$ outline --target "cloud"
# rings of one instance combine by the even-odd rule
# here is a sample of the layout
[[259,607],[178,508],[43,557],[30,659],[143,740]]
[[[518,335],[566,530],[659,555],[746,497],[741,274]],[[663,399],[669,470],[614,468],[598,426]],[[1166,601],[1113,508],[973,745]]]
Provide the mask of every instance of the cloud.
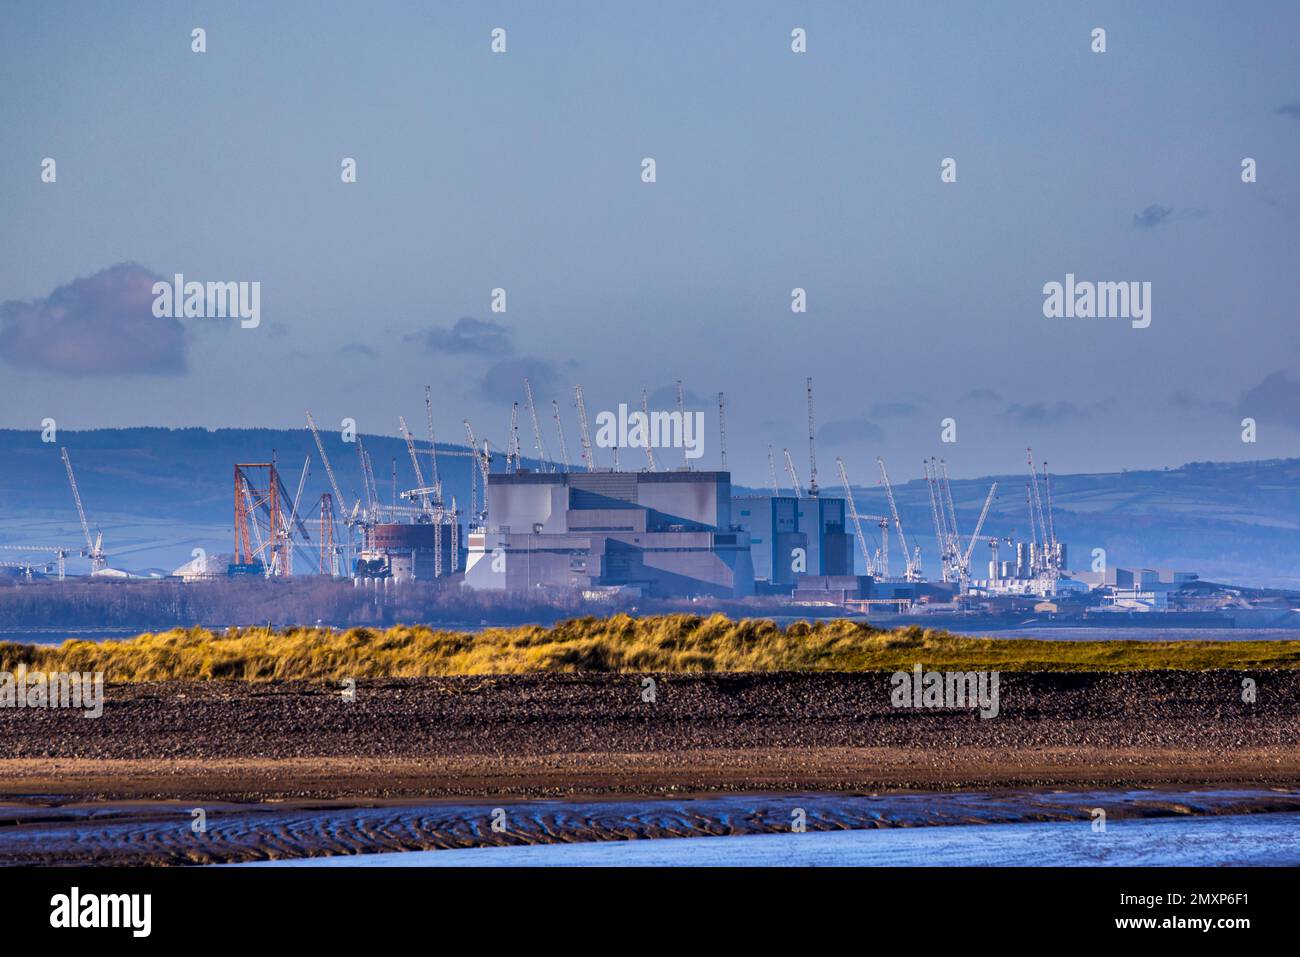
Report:
[[15,366],[66,375],[158,374],[183,372],[186,368],[186,332],[179,319],[154,317],[152,284],[162,278],[133,263],[121,263],[55,288],[47,297],[28,302],[12,300],[0,304],[0,356]]
[[1300,380],[1291,380],[1284,371],[1276,371],[1245,392],[1237,403],[1237,410],[1240,415],[1258,420],[1273,420],[1300,431]]
[[432,353],[489,356],[506,356],[514,353],[513,330],[499,323],[462,316],[450,329],[443,327],[431,327],[414,338],[422,341],[426,350]]
[[1154,204],[1149,206],[1140,213],[1134,215],[1134,226],[1141,228],[1153,228],[1165,222],[1173,213],[1173,209]]
[[1059,401],[1053,404],[1039,402],[1027,403],[1015,403],[1007,407],[1003,414],[1022,426],[1053,426],[1105,412],[1110,404],[1106,402],[1098,403],[1088,406],[1081,406],[1069,401]]
[[965,402],[988,401],[1000,401],[1002,397],[1000,393],[988,387],[979,387],[968,392],[961,397],[958,401]]
[[1232,404],[1217,400],[1202,398],[1184,390],[1179,390],[1170,397],[1170,404],[1181,411],[1198,414],[1233,414]]
[[338,352],[340,356],[373,359],[378,357],[378,352],[367,344],[354,342],[346,344],[339,348]]
[[877,402],[871,409],[872,418],[892,418],[913,416],[919,413],[920,409],[916,404],[906,401]]
[[1172,220],[1201,219],[1208,215],[1208,211],[1197,208],[1188,208],[1176,209],[1156,204],[1152,204],[1133,217],[1135,228],[1151,229]]
[[478,388],[481,396],[491,401],[508,405],[514,401],[524,402],[523,378],[528,378],[539,412],[551,399],[559,396],[560,377],[556,366],[548,360],[526,356],[499,361],[490,366],[480,379]]
[[857,418],[855,419],[836,420],[825,423],[817,432],[818,441],[830,446],[845,445],[866,442],[878,442],[884,440],[884,433],[880,427],[867,419]]
[[1295,100],[1278,107],[1275,111],[1276,114],[1290,117],[1296,119],[1300,119],[1300,100]]

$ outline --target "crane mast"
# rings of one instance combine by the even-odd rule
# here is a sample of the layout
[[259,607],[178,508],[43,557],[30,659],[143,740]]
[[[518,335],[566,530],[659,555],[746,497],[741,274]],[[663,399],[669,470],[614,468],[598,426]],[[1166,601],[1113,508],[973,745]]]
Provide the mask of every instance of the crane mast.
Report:
[[431,479],[434,490],[433,504],[437,508],[441,509],[443,505],[443,493],[438,464],[431,394],[431,386],[425,385],[425,398],[430,460],[431,464]]
[[877,457],[877,461],[882,477],[882,483],[885,489],[890,512],[905,559],[905,577],[907,581],[919,581],[919,560],[910,549],[902,527],[901,520],[883,458]]
[[[650,428],[650,416],[646,391],[642,388],[641,393],[641,404],[644,417],[644,422],[647,433]],[[656,463],[653,452],[652,443],[647,435],[645,443],[645,451],[648,459],[649,471],[653,472],[657,471]]]
[[86,543],[86,555],[91,561],[92,573],[106,567],[107,562],[102,550],[102,533],[92,540],[88,523],[70,459],[66,447],[61,447],[61,455],[66,471]]
[[719,421],[720,451],[720,460],[721,470],[727,471],[726,443],[725,394],[720,391],[718,395]]
[[578,413],[581,436],[582,456],[588,471],[595,471],[594,452],[590,437],[589,424],[581,384],[574,387],[574,401]]
[[810,467],[810,478],[809,495],[814,498],[818,497],[819,493],[817,469],[815,453],[815,434],[812,378],[808,376],[806,383],[808,418],[808,428]]
[[562,420],[560,414],[560,408],[557,400],[553,399],[553,418],[556,425],[560,450],[560,462],[562,471],[567,473],[570,469],[570,463],[566,440]]
[[538,454],[539,471],[548,472],[552,470],[549,456],[545,446],[530,384],[528,379],[524,377],[524,384],[527,404],[534,433],[535,447]]
[[792,482],[796,499],[802,499],[802,487],[794,462],[788,447],[783,450],[787,470]]
[[[684,394],[683,383],[681,379],[676,379],[676,400],[678,412],[681,420],[683,429],[685,428],[685,419],[686,413],[684,403]],[[690,461],[688,456],[685,442],[683,442],[683,465],[685,469],[690,469]],[[647,428],[649,424],[647,420]]]
[[863,533],[860,519],[842,458],[837,457],[836,462],[838,469],[849,511],[864,560],[866,572],[869,576],[874,574],[874,564]]

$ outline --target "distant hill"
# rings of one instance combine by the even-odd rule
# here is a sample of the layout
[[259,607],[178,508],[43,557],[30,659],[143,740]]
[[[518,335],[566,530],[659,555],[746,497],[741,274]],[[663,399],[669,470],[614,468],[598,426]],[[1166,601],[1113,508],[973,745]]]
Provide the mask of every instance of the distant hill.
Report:
[[[15,542],[74,546],[83,541],[58,448],[69,448],[90,524],[102,528],[113,564],[130,569],[176,567],[188,559],[193,548],[228,552],[232,539],[233,464],[265,461],[275,455],[291,494],[308,455],[313,463],[302,501],[314,504],[330,486],[307,430],[140,428],[60,432],[58,444],[43,444],[37,431],[0,430],[0,544]],[[1068,544],[1071,567],[1087,569],[1093,548],[1104,548],[1111,566],[1172,567],[1199,572],[1203,578],[1263,586],[1300,588],[1300,458],[1248,463],[1194,463],[1170,470],[1051,476],[1057,535]],[[971,532],[992,479],[1001,484],[983,534],[1028,538],[1024,474],[951,482],[961,532]],[[894,487],[909,542],[920,545],[927,567],[933,574],[936,546],[926,484],[918,479]],[[399,491],[414,484],[406,445],[398,438],[362,435],[373,464],[382,501],[391,498],[393,460],[397,463]],[[349,506],[362,493],[357,448],[330,430],[321,436]],[[470,461],[463,446],[440,443],[439,469],[446,492],[467,510],[470,498]],[[853,490],[859,513],[884,514],[887,508],[882,488],[875,486]],[[901,569],[901,551],[896,540],[891,541],[891,564]],[[987,560],[988,547],[980,544],[975,553],[980,569]],[[878,530],[869,522],[863,525],[870,542]]]

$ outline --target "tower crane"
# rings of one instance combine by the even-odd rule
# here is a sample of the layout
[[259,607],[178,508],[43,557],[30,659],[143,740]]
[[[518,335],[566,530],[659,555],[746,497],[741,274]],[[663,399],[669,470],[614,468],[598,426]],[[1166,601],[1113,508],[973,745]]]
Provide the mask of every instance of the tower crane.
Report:
[[806,383],[808,418],[809,451],[810,459],[810,477],[809,496],[815,498],[819,496],[819,490],[815,451],[815,438],[812,378],[808,376]]
[[864,566],[868,575],[875,575],[875,564],[869,552],[845,467],[842,458],[837,457],[836,461],[850,515],[864,560]]
[[562,471],[567,473],[570,469],[570,463],[565,435],[559,407],[558,400],[553,399],[553,418],[556,425],[560,450],[560,466]]
[[[962,589],[964,592],[968,585],[970,577],[970,564],[973,550],[977,541],[982,540],[981,532],[997,490],[999,484],[995,481],[991,485],[971,536],[966,550],[962,556],[960,568]],[[994,537],[992,546],[996,554],[996,541]]]
[[[312,435],[319,453],[334,496],[331,505],[335,503],[342,509],[346,509],[346,500],[339,486],[333,469],[324,448],[322,440],[310,412],[306,411],[306,417],[309,429]],[[355,519],[344,511],[343,523],[348,533],[348,559],[350,568],[351,552],[355,543],[354,537]]]
[[[657,471],[656,463],[653,452],[652,443],[648,434],[647,434],[645,442],[645,451],[647,456],[649,467],[649,471],[653,472]],[[644,422],[647,433],[649,432],[651,422],[646,392],[643,388],[641,391],[641,404],[644,417]]]
[[512,406],[509,441],[507,456],[507,464],[510,468],[513,460],[513,470],[521,469],[521,450],[518,429],[518,403],[514,402]]
[[[684,405],[684,393],[682,379],[676,379],[676,401],[679,415],[684,427],[686,413]],[[685,442],[683,442],[683,464],[686,469],[690,469],[690,461],[688,456]]]
[[552,471],[550,459],[545,446],[535,406],[534,399],[529,381],[525,376],[524,384],[526,399],[534,433],[535,447],[538,454],[539,470],[543,472]]
[[419,495],[422,510],[427,514],[431,512],[431,502],[419,462],[413,439],[402,416],[399,416],[399,423],[414,470],[417,482],[417,491]]
[[431,472],[431,480],[434,491],[433,498],[433,504],[435,508],[441,509],[443,505],[443,493],[438,464],[431,394],[431,386],[425,385],[425,398]]
[[780,495],[775,464],[774,454],[772,445],[769,444],[767,450],[768,467],[769,477],[769,483],[774,497]]
[[783,449],[787,470],[791,478],[793,485],[796,499],[802,499],[802,486],[798,475],[789,448]]
[[66,447],[61,447],[61,455],[66,471],[86,543],[86,549],[83,554],[91,560],[92,574],[103,569],[107,566],[107,560],[102,548],[102,532],[97,530],[96,537],[92,540],[82,501],[76,481],[73,469]]
[[585,407],[585,403],[582,390],[582,386],[579,384],[574,386],[574,401],[578,414],[581,436],[582,456],[588,471],[595,471],[594,452],[590,437],[589,424]]
[[880,470],[890,512],[900,544],[905,557],[905,580],[910,582],[921,581],[920,571],[919,548],[914,552],[910,549],[902,527],[901,520],[883,458],[877,457],[876,461]]
[[719,422],[720,452],[720,464],[722,472],[727,470],[726,441],[725,394],[721,390],[718,394]]

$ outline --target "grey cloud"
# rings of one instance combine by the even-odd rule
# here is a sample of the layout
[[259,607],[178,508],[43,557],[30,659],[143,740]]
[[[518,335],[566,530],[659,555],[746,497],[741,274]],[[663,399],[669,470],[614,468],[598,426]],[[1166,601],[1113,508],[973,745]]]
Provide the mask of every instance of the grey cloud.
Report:
[[1053,404],[1039,402],[1027,403],[1015,403],[1007,407],[1003,414],[1022,426],[1054,426],[1105,412],[1110,403],[1098,403],[1087,406],[1081,406],[1069,401],[1059,401]]
[[835,420],[826,423],[817,430],[817,440],[829,446],[844,445],[865,442],[878,442],[884,440],[884,432],[878,425],[866,419],[857,418],[853,419]]
[[1275,111],[1276,114],[1286,116],[1300,120],[1300,100],[1295,100],[1278,107]]
[[341,356],[348,357],[357,357],[371,359],[379,357],[377,351],[370,346],[363,343],[352,342],[344,345],[337,350]]
[[513,330],[506,326],[495,322],[462,316],[450,329],[443,327],[432,327],[415,337],[422,341],[426,350],[433,353],[478,355],[483,356],[506,356],[514,353]]
[[186,370],[186,333],[179,319],[154,317],[152,284],[162,278],[134,263],[121,263],[55,288],[46,298],[29,301],[9,300],[0,305],[0,355],[14,366],[75,376],[177,373]]
[[964,394],[959,400],[963,402],[988,401],[1000,401],[1002,397],[1000,393],[988,387],[979,387]]
[[540,358],[524,356],[500,361],[488,368],[479,381],[479,394],[484,398],[497,403],[508,405],[513,401],[524,401],[523,379],[527,378],[539,408],[547,403],[552,398],[558,397],[561,380],[555,364]]
[[1209,215],[1206,210],[1192,207],[1176,209],[1156,204],[1152,204],[1133,217],[1135,228],[1150,229],[1174,220],[1200,219]]
[[1259,383],[1245,392],[1237,403],[1237,410],[1240,415],[1262,420],[1269,419],[1280,422],[1290,428],[1300,430],[1300,380],[1291,380],[1285,372],[1279,370],[1266,377]]

